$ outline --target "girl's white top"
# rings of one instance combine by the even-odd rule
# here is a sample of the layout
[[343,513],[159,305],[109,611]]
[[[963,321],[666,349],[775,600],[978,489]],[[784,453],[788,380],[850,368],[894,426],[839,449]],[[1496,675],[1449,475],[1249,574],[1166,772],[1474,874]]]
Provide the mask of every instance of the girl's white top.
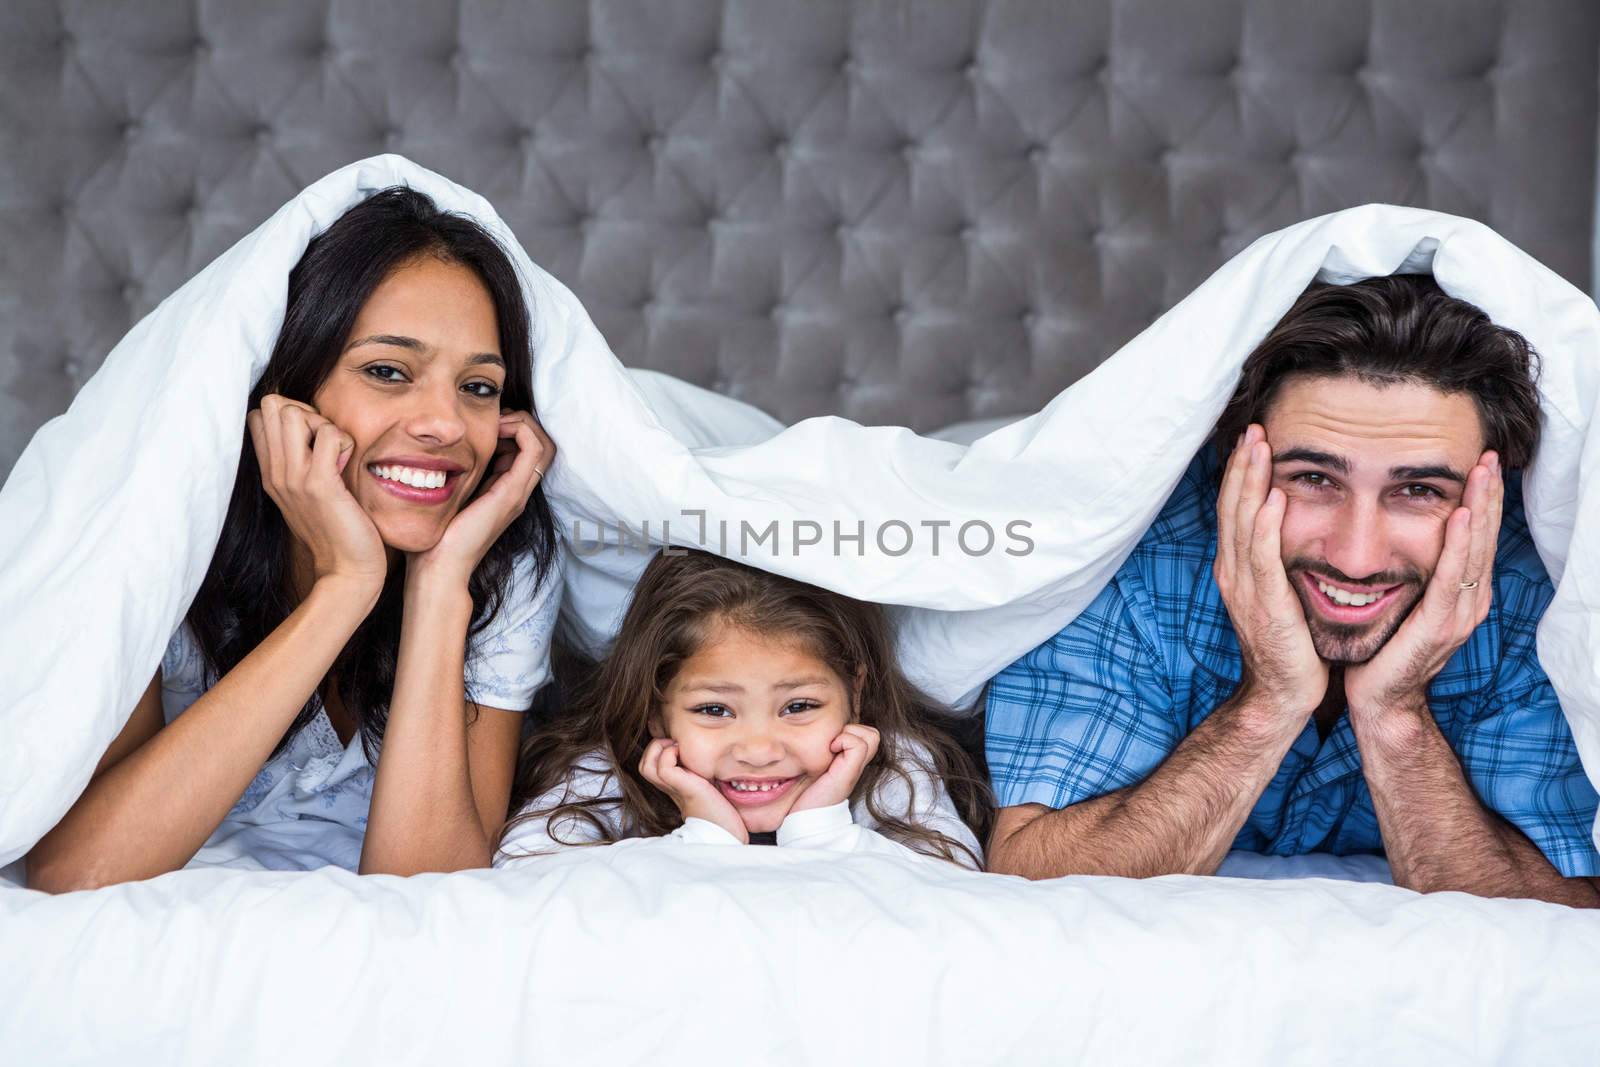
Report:
[[[904,775],[884,775],[876,798],[880,809],[917,825],[940,833],[970,850],[972,856],[955,849],[956,862],[975,869],[981,865],[982,851],[973,831],[961,820],[943,782],[931,773],[929,755],[921,745],[909,744],[903,764]],[[845,852],[876,852],[943,861],[928,854],[920,843],[913,849],[881,832],[864,799],[790,814],[776,831],[777,846]],[[591,821],[571,814],[557,817],[537,816],[513,825],[492,861],[495,867],[526,863],[569,846],[596,843],[607,839]],[[598,749],[583,757],[563,784],[524,805],[523,813],[542,812],[572,801],[621,796],[615,775]],[[737,838],[716,824],[691,817],[668,837],[676,841],[699,844],[740,844]],[[595,805],[588,810],[606,826],[611,840],[625,838],[620,802]]]
[[[347,745],[340,742],[317,697],[315,717],[263,766],[190,865],[258,869],[308,869],[332,865],[358,869],[375,773],[365,754],[359,733]],[[548,677],[550,641],[560,601],[562,574],[553,565],[542,587],[530,594],[534,579],[532,560],[524,556],[516,565],[509,593],[497,617],[471,642],[465,665],[466,692],[481,706],[522,712]],[[162,663],[162,695],[165,720],[170,723],[216,682],[206,675],[203,658],[187,622],[172,636]]]

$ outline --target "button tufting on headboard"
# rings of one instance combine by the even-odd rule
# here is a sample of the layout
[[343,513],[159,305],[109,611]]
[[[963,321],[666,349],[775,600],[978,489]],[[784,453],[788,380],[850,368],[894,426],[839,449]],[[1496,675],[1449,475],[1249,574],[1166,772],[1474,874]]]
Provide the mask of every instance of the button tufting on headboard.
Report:
[[397,150],[483,194],[501,211],[531,255],[576,291],[623,360],[731,391],[787,421],[828,413],[931,430],[951,422],[1032,411],[1094,366],[1258,235],[1313,215],[1376,199],[1432,207],[1485,220],[1581,287],[1590,287],[1600,6],[1585,0],[1370,0],[1350,4],[1241,0],[957,0],[916,4],[899,0],[576,0],[566,3],[154,0],[134,6],[34,0],[0,9],[0,475],[138,317],[311,181],[362,155]]

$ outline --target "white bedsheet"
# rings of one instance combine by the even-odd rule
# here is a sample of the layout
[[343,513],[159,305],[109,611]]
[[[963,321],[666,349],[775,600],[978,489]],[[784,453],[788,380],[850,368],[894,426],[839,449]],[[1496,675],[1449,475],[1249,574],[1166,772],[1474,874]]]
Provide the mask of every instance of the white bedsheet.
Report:
[[1281,1063],[1593,1064],[1600,1044],[1600,916],[1532,902],[1491,902],[1453,893],[1422,897],[1393,887],[1324,880],[1257,882],[1179,877],[1140,882],[1085,877],[1044,883],[861,855],[842,859],[777,849],[671,845],[642,841],[552,859],[528,868],[447,876],[360,879],[336,869],[312,874],[189,871],[118,889],[54,898],[19,890],[0,894],[0,1046],[8,1063],[311,1064],[927,1064],[931,1065]]
[[[1338,880],[1392,884],[1392,875],[1386,861],[1381,856],[1365,855],[1339,856],[1323,853],[1284,857],[1245,852],[1232,852],[1225,856],[1217,874],[1225,877],[1276,880],[1307,878],[1330,878]],[[286,867],[250,861],[248,853],[241,853],[219,862],[200,856],[192,866],[196,868],[230,867],[237,870],[280,870]],[[0,888],[21,888],[26,885],[22,860],[0,868]]]
[[[870,857],[820,858],[767,849],[665,850],[644,842],[554,858],[529,870],[396,880],[342,874],[190,870],[145,883],[58,898],[0,889],[0,1058],[7,1062],[683,1062],[735,1056],[744,1062],[1594,1062],[1600,1043],[1600,917],[1534,903],[1431,897],[1359,882],[1081,879],[1040,885]],[[570,293],[516,252],[535,311],[540,414],[562,450],[545,483],[561,524],[673,520],[674,541],[693,543],[685,508],[731,523],[886,523],[1030,521],[1036,549],[1025,557],[930,550],[927,538],[903,556],[806,551],[759,558],[773,569],[901,607],[902,652],[911,677],[944,700],[967,700],[989,675],[1066,623],[1096,593],[1143,532],[1224,403],[1241,359],[1317,273],[1337,280],[1430,266],[1442,284],[1528,336],[1545,357],[1546,445],[1524,485],[1533,535],[1559,586],[1540,644],[1592,778],[1600,766],[1600,531],[1593,412],[1600,319],[1589,299],[1476,223],[1421,211],[1372,206],[1311,221],[1260,240],[1098,370],[1036,414],[965,445],[824,417],[783,430],[733,401],[623,372]],[[264,363],[283,312],[284,280],[310,236],[369,191],[402,180],[510,235],[483,200],[395,156],[357,163],[317,183],[168,300],[128,334],[64,415],[35,436],[0,495],[0,866],[25,852],[71,803],[142,688],[201,579],[226,506],[249,384]],[[564,613],[595,643],[604,643],[643,555],[608,551],[570,561]]]

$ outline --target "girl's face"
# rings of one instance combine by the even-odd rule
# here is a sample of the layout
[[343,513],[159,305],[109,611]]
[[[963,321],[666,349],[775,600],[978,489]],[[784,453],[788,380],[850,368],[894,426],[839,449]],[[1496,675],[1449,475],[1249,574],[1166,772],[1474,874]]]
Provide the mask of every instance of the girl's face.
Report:
[[477,275],[465,266],[425,255],[397,269],[377,287],[361,310],[337,364],[311,400],[316,410],[354,438],[354,450],[342,474],[346,485],[373,520],[385,544],[403,552],[421,552],[434,546],[455,514],[466,504],[492,460],[499,440],[500,395],[506,378],[493,299]]
[[724,625],[681,668],[667,689],[661,713],[649,723],[652,736],[668,736],[678,744],[680,765],[713,783],[741,816],[749,833],[775,831],[804,789],[827,770],[835,756],[829,746],[851,719],[852,694],[837,673],[796,643]]

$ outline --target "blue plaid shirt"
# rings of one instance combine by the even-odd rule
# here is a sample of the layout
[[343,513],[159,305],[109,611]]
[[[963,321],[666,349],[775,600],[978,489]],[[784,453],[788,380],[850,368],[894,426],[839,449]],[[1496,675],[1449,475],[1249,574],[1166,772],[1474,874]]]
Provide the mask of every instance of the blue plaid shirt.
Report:
[[[1075,621],[992,679],[986,707],[986,752],[999,805],[1043,804],[1057,809],[1143,781],[1239,685],[1242,669],[1239,647],[1211,570],[1216,550],[1216,462],[1207,450],[1196,458],[1153,525],[1108,586]],[[1599,800],[1580,764],[1569,727],[1536,656],[1534,629],[1554,592],[1525,525],[1518,477],[1508,475],[1490,613],[1429,686],[1429,707],[1482,803],[1520,829],[1565,876],[1600,875],[1600,859],[1590,833]],[[1233,848],[1271,854],[1382,853],[1382,840],[1348,715],[1339,717],[1325,740],[1308,722],[1234,841]]]

